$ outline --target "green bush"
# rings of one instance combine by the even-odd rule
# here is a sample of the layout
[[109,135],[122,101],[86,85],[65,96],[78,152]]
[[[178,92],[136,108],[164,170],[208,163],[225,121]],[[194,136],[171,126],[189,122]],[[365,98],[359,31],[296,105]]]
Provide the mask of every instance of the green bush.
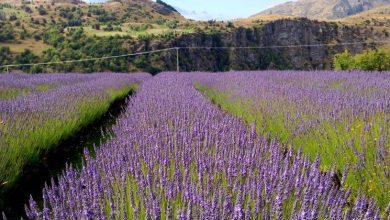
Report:
[[0,25],[0,42],[4,42],[6,41],[13,40],[15,38],[14,33],[13,27],[11,25],[7,24],[5,25]]
[[336,54],[333,61],[334,67],[337,70],[355,70],[378,71],[383,71],[390,70],[390,50],[386,49],[381,49],[377,50],[369,50],[363,53],[355,55],[350,54],[347,50],[342,53]]
[[147,24],[130,24],[129,26],[130,30],[137,32],[141,32],[145,31],[149,29],[149,25]]
[[177,27],[179,23],[179,21],[175,20],[172,20],[168,21],[164,24],[169,28],[173,29],[177,28]]
[[43,16],[47,14],[47,12],[45,8],[41,5],[38,7],[38,11],[41,16]]
[[0,10],[0,21],[5,21],[6,20],[6,16],[5,12],[1,9]]
[[335,55],[333,63],[335,69],[338,70],[345,70],[352,69],[353,65],[354,67],[352,55],[346,50],[342,53],[338,54]]

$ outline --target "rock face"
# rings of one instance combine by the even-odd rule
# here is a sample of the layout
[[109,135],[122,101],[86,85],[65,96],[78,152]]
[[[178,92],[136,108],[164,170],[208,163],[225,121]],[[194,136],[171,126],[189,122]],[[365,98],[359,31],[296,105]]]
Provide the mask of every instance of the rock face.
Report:
[[288,2],[271,8],[253,16],[264,15],[284,15],[300,17],[305,17],[313,19],[334,19],[341,18],[349,16],[365,11],[369,10],[373,8],[385,5],[390,4],[390,0],[297,0],[299,1]]
[[[319,44],[331,44],[345,42],[365,42],[369,39],[375,39],[379,40],[383,36],[374,36],[373,32],[368,29],[366,30],[356,27],[340,26],[335,23],[313,21],[302,18],[303,19],[283,20],[275,21],[256,28],[239,28],[229,32],[208,34],[204,33],[198,33],[186,35],[167,40],[165,39],[155,39],[143,43],[139,49],[142,50],[147,46],[147,50],[171,47],[266,47],[278,46],[273,48],[248,49],[184,49],[180,50],[180,66],[183,71],[216,71],[274,69],[319,70],[332,69],[332,59],[334,54],[342,52],[346,49],[353,53],[358,53],[365,49],[372,48],[378,45],[359,44],[353,45],[322,46]],[[150,62],[152,67],[159,71],[176,70],[176,52],[165,56],[158,57],[163,61],[161,64]],[[306,46],[295,47],[290,45],[319,45],[310,47]],[[158,60],[158,58],[152,56],[147,59],[154,60]],[[292,46],[290,47],[277,47],[279,46]]]

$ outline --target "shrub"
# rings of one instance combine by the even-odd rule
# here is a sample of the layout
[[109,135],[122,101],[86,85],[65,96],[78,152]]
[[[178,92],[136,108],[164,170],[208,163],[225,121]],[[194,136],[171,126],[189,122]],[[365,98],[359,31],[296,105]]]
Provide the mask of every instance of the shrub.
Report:
[[337,54],[335,55],[334,60],[334,68],[337,70],[346,70],[351,69],[353,65],[352,63],[353,61],[352,56],[346,49],[343,53]]
[[13,15],[10,15],[9,20],[12,21],[13,21],[17,20],[17,16],[15,14],[11,14]]
[[114,29],[112,25],[110,24],[107,25],[107,26],[102,29],[105,31],[113,31]]
[[76,26],[80,26],[82,25],[82,21],[81,20],[77,18],[74,18],[68,21],[68,26],[72,27]]
[[13,40],[15,38],[14,33],[13,27],[11,25],[8,24],[0,26],[0,42],[4,42],[6,41]]
[[363,53],[355,55],[356,56],[351,55],[348,51],[335,55],[334,60],[334,68],[337,70],[349,70],[356,69],[370,71],[381,71],[390,70],[390,50],[382,49],[377,50],[369,50]]
[[172,20],[168,21],[165,23],[167,27],[172,28],[170,29],[174,29],[177,28],[179,21],[175,20]]
[[41,5],[38,7],[38,11],[41,16],[48,14],[47,13],[46,9]]
[[100,24],[98,23],[96,23],[92,25],[92,29],[99,30],[100,30]]

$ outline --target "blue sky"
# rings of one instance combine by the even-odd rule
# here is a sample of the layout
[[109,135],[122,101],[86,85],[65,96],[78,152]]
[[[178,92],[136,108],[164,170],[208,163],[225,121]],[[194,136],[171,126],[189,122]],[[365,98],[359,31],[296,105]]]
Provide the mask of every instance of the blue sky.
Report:
[[[268,8],[281,3],[289,1],[287,0],[164,0],[165,2],[170,4],[178,9],[185,17],[190,18],[197,20],[207,20],[211,19],[224,20],[247,17]],[[100,1],[100,2],[105,0],[86,0],[87,2]]]
[[166,0],[164,1],[178,8],[185,17],[203,20],[213,19],[222,20],[247,17],[251,15],[255,14],[263,10],[273,6],[288,1],[286,0]]

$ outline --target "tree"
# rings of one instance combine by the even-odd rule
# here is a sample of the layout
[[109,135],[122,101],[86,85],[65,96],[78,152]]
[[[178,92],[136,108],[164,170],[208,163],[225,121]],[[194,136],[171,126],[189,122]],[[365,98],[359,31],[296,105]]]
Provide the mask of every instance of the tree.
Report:
[[72,27],[76,26],[80,26],[82,25],[82,21],[78,18],[72,18],[74,19],[70,19],[68,22],[68,26]]
[[38,8],[38,11],[41,16],[43,16],[47,14],[46,10],[41,4]]
[[179,21],[175,20],[172,20],[168,21],[165,23],[167,27],[172,28],[170,29],[174,29],[177,28]]
[[12,21],[13,21],[17,20],[17,16],[15,14],[11,14],[13,15],[10,15],[9,20]]
[[5,12],[1,9],[0,10],[0,21],[5,21],[6,20],[6,16]]
[[0,27],[0,42],[4,42],[6,41],[13,40],[15,38],[14,33],[14,31],[12,25],[8,24],[6,24],[1,26]]
[[336,70],[348,70],[357,69],[369,71],[381,71],[390,70],[390,50],[380,49],[378,50],[369,50],[363,53],[352,56],[348,51],[338,54],[334,57],[334,66]]
[[342,53],[338,54],[335,55],[333,62],[334,60],[334,68],[337,70],[347,70],[352,68],[353,61],[352,56],[349,52],[350,51],[346,50]]
[[113,31],[114,29],[111,23],[110,23],[105,27],[102,29],[105,31]]
[[12,60],[10,48],[9,50],[9,47],[0,47],[0,65],[3,65],[10,64]]
[[228,28],[235,28],[234,23],[230,21],[229,21],[226,26]]
[[98,23],[94,23],[96,24],[92,24],[92,28],[96,30],[100,30],[100,24]]
[[43,38],[44,42],[54,46],[55,47],[57,47],[59,43],[63,41],[64,39],[63,35],[62,37],[62,32],[59,27],[53,26],[46,30],[43,36]]
[[[16,63],[19,64],[25,64],[36,63],[38,61],[38,57],[31,52],[30,50],[26,49],[23,52],[16,57]],[[31,72],[31,69],[33,69],[29,66],[23,66],[19,68],[26,72]]]

